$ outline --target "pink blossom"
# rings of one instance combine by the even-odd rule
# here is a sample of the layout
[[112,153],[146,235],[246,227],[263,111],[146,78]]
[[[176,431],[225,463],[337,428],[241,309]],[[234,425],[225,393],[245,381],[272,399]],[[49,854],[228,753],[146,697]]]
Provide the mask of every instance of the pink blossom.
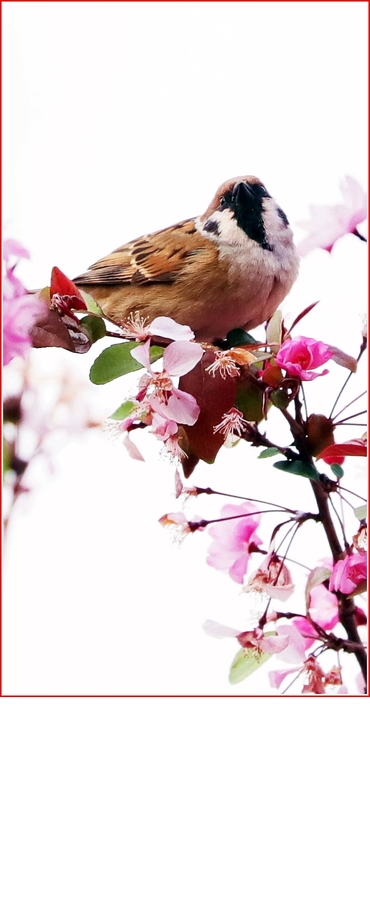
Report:
[[141,341],[145,341],[150,336],[164,337],[176,341],[189,341],[194,339],[195,335],[189,326],[181,325],[171,318],[163,316],[155,318],[150,324],[146,324],[148,321],[148,317],[141,317],[139,312],[129,314],[128,318],[123,324],[120,331],[127,337]]
[[184,459],[187,455],[184,450],[180,447],[178,440],[178,425],[176,421],[166,418],[155,412],[152,416],[152,432],[158,439],[163,441],[165,449],[172,457],[180,461]]
[[289,375],[298,377],[303,381],[311,381],[319,376],[327,374],[327,369],[319,373],[311,371],[331,359],[332,355],[332,351],[329,345],[311,338],[300,336],[293,339],[285,341],[281,346],[275,360],[278,366],[286,369]]
[[[32,344],[30,333],[33,325],[43,310],[43,306],[38,299],[27,294],[26,290],[14,273],[19,257],[29,258],[29,252],[17,242],[10,239],[4,242],[4,250],[5,272],[3,292],[3,330],[4,334],[3,353],[3,362],[5,366],[16,356],[25,356]],[[16,257],[15,262],[10,266],[10,257]]]
[[[262,543],[255,533],[260,521],[260,517],[255,507],[247,501],[240,505],[228,504],[222,507],[221,514],[226,520],[215,524],[209,529],[209,533],[214,539],[209,549],[207,563],[219,570],[227,570],[231,578],[241,585],[248,566],[250,552]],[[231,517],[237,517],[230,521]]]
[[302,257],[315,248],[321,248],[330,252],[337,239],[349,233],[358,235],[357,226],[365,220],[367,215],[367,201],[366,194],[358,183],[350,176],[346,176],[341,183],[341,187],[344,203],[333,206],[326,205],[320,206],[310,206],[311,220],[296,223],[310,234],[297,246],[299,252]]
[[194,424],[199,414],[199,407],[194,397],[188,393],[174,387],[171,377],[177,377],[186,374],[198,363],[203,354],[203,350],[200,345],[186,341],[175,341],[165,349],[163,356],[163,372],[155,373],[151,367],[150,356],[150,339],[131,351],[131,355],[139,362],[146,367],[150,375],[145,387],[146,391],[150,387],[154,388],[154,392],[150,397],[150,404],[153,410],[166,418],[182,424]]
[[284,601],[288,599],[294,592],[294,585],[292,581],[291,575],[286,565],[279,558],[273,550],[265,558],[255,573],[250,577],[244,591],[258,590],[266,592],[272,598]]
[[253,631],[245,632],[238,634],[237,638],[242,647],[249,649],[256,649],[260,652],[271,653],[269,654],[279,653],[287,647],[289,642],[289,637],[281,634],[264,634],[261,628],[256,627]]
[[352,554],[347,554],[345,558],[338,561],[334,566],[330,580],[329,588],[334,591],[339,591],[345,594],[352,594],[359,585],[366,581],[367,573],[367,553],[364,551],[360,551]]
[[272,654],[279,653],[287,647],[290,638],[280,634],[265,634],[262,629],[258,627],[251,631],[240,632],[239,630],[211,620],[207,620],[203,625],[204,631],[210,636],[218,638],[236,637],[243,648]]

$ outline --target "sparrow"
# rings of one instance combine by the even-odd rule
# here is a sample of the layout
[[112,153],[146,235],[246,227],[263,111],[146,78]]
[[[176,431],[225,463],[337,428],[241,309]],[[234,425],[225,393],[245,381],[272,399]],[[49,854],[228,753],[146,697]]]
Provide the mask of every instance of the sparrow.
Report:
[[269,319],[291,288],[298,274],[299,259],[287,217],[256,176],[239,176],[223,183],[203,215],[182,221],[170,227],[138,238],[120,247],[95,263],[83,274],[73,279],[74,283],[91,294],[106,316],[121,327],[135,314],[151,320],[159,316],[168,316],[180,324],[191,326],[197,340],[211,342],[225,338],[228,332],[236,328],[252,329]]

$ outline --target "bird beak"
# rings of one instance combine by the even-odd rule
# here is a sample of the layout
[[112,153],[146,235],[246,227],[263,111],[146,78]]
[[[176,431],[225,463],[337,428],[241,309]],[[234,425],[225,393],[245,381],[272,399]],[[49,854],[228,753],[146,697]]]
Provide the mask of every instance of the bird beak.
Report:
[[236,204],[243,204],[253,199],[253,190],[246,182],[242,181],[235,184],[233,189],[232,196],[233,202]]

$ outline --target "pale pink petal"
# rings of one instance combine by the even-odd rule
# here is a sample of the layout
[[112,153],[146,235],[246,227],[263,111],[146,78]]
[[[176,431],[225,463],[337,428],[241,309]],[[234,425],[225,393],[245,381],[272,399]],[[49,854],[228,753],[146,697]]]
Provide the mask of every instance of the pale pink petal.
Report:
[[238,557],[230,568],[229,573],[230,577],[238,584],[243,584],[244,576],[246,573],[248,565],[248,557],[246,552]]
[[263,652],[272,653],[279,653],[284,650],[288,646],[289,642],[289,637],[281,634],[276,634],[278,635],[265,636],[259,640],[259,645]]
[[124,439],[123,438],[123,443],[130,457],[138,461],[145,461],[145,460],[141,453],[135,444],[130,438],[127,432]]
[[150,324],[149,329],[151,334],[171,339],[175,341],[189,341],[194,339],[194,334],[188,325],[181,325],[171,318],[169,317],[162,316],[160,317],[156,317]]
[[302,257],[315,248],[320,248],[330,251],[337,239],[347,234],[354,233],[358,225],[366,219],[367,212],[366,195],[359,184],[350,176],[346,176],[341,183],[341,187],[344,203],[333,206],[309,206],[312,220],[296,223],[309,232],[308,236],[298,245],[298,251]]
[[300,671],[301,667],[295,667],[297,668],[292,668],[285,670],[279,670],[269,671],[268,675],[270,683],[270,686],[276,689],[279,689],[284,679],[289,675],[294,674]]
[[134,359],[150,371],[151,371],[150,354],[150,339],[146,341],[146,342],[131,350],[131,354]]
[[206,620],[202,626],[206,634],[213,637],[218,638],[236,637],[240,633],[240,629],[235,629],[212,620]]
[[165,418],[161,415],[155,412],[152,417],[152,431],[156,436],[158,438],[164,441],[178,432],[178,426],[176,422],[172,420]]
[[306,625],[306,620],[299,617],[293,621],[295,623],[280,625],[277,626],[276,630],[279,634],[287,636],[289,642],[285,649],[281,654],[281,659],[286,662],[293,663],[305,661],[305,641],[297,627],[297,623],[302,622]]
[[312,619],[324,629],[331,629],[339,622],[338,607],[338,601],[336,595],[329,591],[324,584],[320,584],[311,588],[310,595],[310,614]]
[[186,341],[175,341],[170,346],[165,349],[163,357],[163,368],[169,375],[174,377],[183,375],[189,372],[200,360],[204,352],[200,344],[194,343],[190,343]]
[[356,180],[351,176],[347,175],[342,179],[341,186],[342,194],[346,205],[351,212],[351,217],[349,220],[349,225],[355,227],[366,219],[367,215],[367,196],[365,192]]
[[186,392],[173,388],[167,400],[160,401],[155,395],[151,400],[151,405],[153,409],[161,415],[178,423],[191,425],[195,423],[199,414],[199,407],[194,397]]

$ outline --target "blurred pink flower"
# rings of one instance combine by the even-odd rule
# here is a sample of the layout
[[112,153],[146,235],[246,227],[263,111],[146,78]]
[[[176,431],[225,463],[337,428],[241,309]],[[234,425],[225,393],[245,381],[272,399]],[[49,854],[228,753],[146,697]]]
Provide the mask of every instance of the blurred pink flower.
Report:
[[[226,520],[215,524],[209,529],[209,533],[214,539],[209,549],[207,563],[219,570],[227,570],[231,578],[241,585],[248,566],[250,552],[262,543],[255,533],[260,521],[260,517],[255,507],[247,501],[240,505],[227,504],[221,508],[221,514]],[[237,517],[230,521],[231,517]]]
[[[25,356],[32,343],[30,332],[33,325],[43,310],[43,305],[36,299],[27,294],[26,289],[14,273],[15,268],[20,258],[29,258],[29,252],[16,241],[9,239],[4,242],[3,254],[5,263],[5,270],[3,290],[3,364],[7,365],[15,356]],[[15,262],[10,264],[11,257],[15,258]]]
[[361,583],[366,581],[367,573],[367,554],[364,550],[348,555],[344,559],[340,559],[334,566],[330,580],[329,587],[331,590],[340,591],[344,594],[351,594]]
[[357,225],[363,222],[367,215],[367,199],[366,194],[356,180],[350,176],[346,176],[341,183],[341,187],[344,203],[333,206],[326,205],[310,206],[311,220],[296,223],[302,228],[309,232],[308,236],[298,245],[298,251],[302,257],[315,248],[321,248],[330,252],[337,239],[345,235],[352,233],[365,240],[357,231]]
[[275,358],[277,365],[286,369],[289,375],[298,377],[303,381],[310,381],[320,376],[327,374],[327,369],[319,373],[311,371],[331,359],[332,355],[332,351],[329,345],[311,338],[300,336],[293,339],[285,341],[281,346],[278,353]]

